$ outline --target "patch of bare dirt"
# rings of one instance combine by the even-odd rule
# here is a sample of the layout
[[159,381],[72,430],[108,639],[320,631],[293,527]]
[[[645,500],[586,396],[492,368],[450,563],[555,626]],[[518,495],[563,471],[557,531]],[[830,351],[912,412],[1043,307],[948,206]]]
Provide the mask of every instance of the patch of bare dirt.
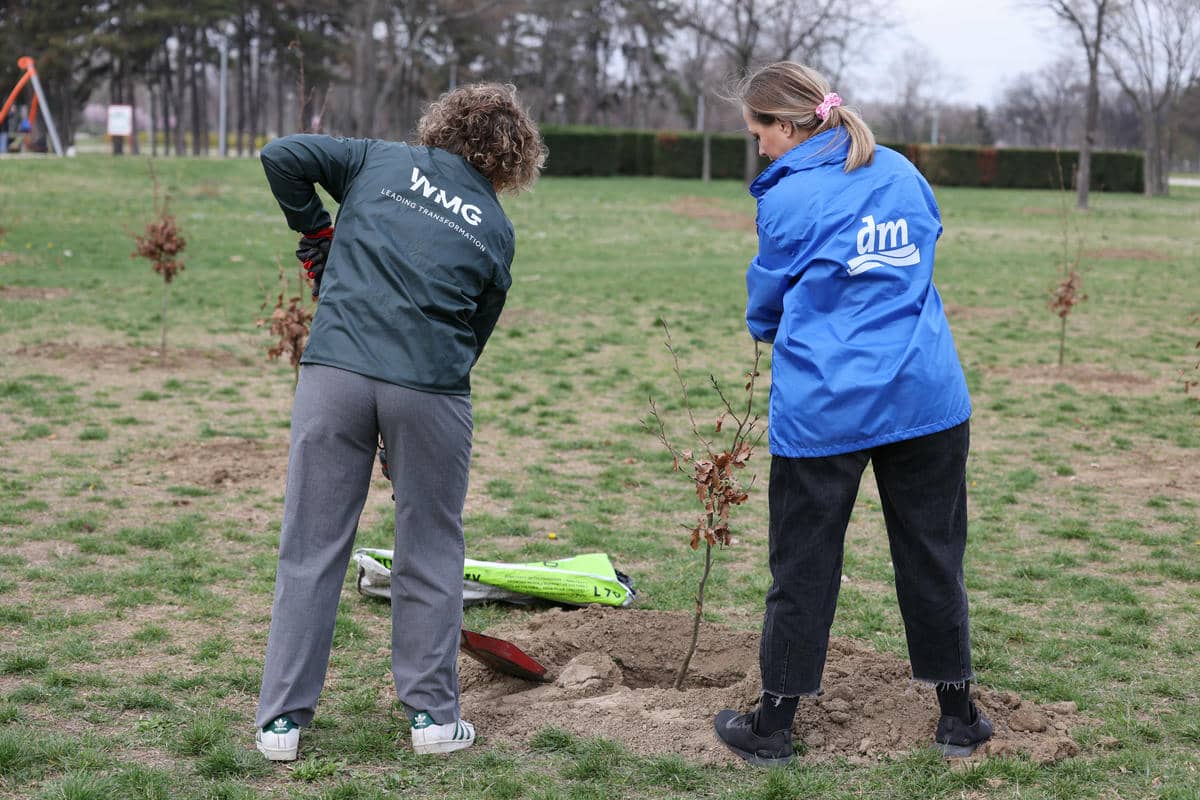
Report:
[[1028,206],[1020,208],[1022,214],[1034,216],[1062,216],[1062,210],[1053,208],[1045,207]]
[[0,251],[0,266],[2,266],[16,262],[19,258],[16,253],[5,251]]
[[[64,287],[41,287],[19,286],[0,286],[0,297],[11,300],[54,300],[66,297],[71,294],[71,290]],[[6,254],[0,252],[0,266],[5,263],[4,258]]]
[[58,563],[75,554],[76,548],[72,545],[59,541],[47,539],[27,539],[14,542],[6,547],[6,553],[24,558],[29,567],[45,567]]
[[675,214],[712,224],[716,228],[722,230],[745,231],[752,232],[756,230],[755,218],[751,215],[735,212],[723,207],[712,199],[696,196],[685,196],[677,199],[669,205],[669,209]]
[[1147,261],[1167,261],[1171,259],[1170,255],[1157,250],[1145,249],[1117,248],[1104,248],[1100,249],[1087,250],[1082,253],[1082,258],[1101,259]]
[[1052,364],[1022,366],[989,366],[981,368],[987,376],[1004,378],[1028,384],[1049,386],[1060,383],[1068,384],[1080,390],[1123,395],[1145,395],[1158,393],[1164,387],[1158,381],[1141,374],[1111,371],[1088,365],[1066,365],[1062,367]]
[[1011,316],[1013,312],[1011,308],[962,305],[954,303],[946,302],[944,306],[944,311],[948,319],[955,321],[964,320],[992,320],[1003,319]]
[[[711,720],[722,707],[749,710],[759,697],[758,634],[705,622],[684,690],[669,688],[690,636],[691,614],[591,607],[574,611],[551,610],[489,632],[512,641],[549,668],[549,683],[536,684],[500,675],[465,657],[459,661],[463,712],[489,740],[523,744],[538,730],[550,725],[581,736],[604,736],[640,754],[678,754],[692,762],[741,764],[715,739]],[[825,761],[840,758],[861,764],[929,745],[937,719],[937,703],[931,688],[912,682],[908,662],[848,639],[831,641],[821,698],[802,700],[794,728],[795,740],[804,744],[806,761]],[[1023,753],[1043,764],[1079,754],[1079,746],[1070,737],[1071,729],[1094,722],[1080,714],[1073,703],[1035,704],[1012,693],[982,690],[976,700],[997,726],[995,738],[975,755]]]
[[1093,454],[1073,464],[1076,474],[1069,478],[1102,488],[1107,500],[1121,502],[1124,514],[1135,518],[1152,516],[1152,510],[1146,507],[1147,500],[1157,495],[1200,502],[1200,462],[1193,451],[1161,444],[1156,447],[1141,447],[1113,453]]
[[39,344],[19,347],[10,353],[21,358],[50,360],[82,365],[95,370],[103,370],[115,367],[162,367],[177,368],[198,362],[207,365],[224,365],[232,358],[228,353],[190,348],[168,347],[165,355],[156,348],[109,344],[87,345],[68,342],[47,342]]
[[166,454],[163,476],[170,481],[178,481],[215,489],[236,488],[249,484],[269,483],[282,485],[286,470],[287,452],[284,443],[239,439],[218,439],[199,442],[179,447]]

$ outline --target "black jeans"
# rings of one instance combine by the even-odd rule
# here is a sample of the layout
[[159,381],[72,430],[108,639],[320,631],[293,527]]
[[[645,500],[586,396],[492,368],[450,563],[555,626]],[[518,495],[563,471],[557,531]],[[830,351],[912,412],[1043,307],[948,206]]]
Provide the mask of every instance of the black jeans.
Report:
[[760,649],[760,662],[763,690],[779,696],[818,695],[840,583],[845,534],[866,463],[873,464],[888,533],[898,597],[914,679],[927,682],[961,683],[972,678],[967,598],[962,565],[967,533],[966,462],[969,445],[969,423],[965,422],[949,430],[864,451],[819,458],[772,457],[769,488],[769,558],[773,584],[768,593]]

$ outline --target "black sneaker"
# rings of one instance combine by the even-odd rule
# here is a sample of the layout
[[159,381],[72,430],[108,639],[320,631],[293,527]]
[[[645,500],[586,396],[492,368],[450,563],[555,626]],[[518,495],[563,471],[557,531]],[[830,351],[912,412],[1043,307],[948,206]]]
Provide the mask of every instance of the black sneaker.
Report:
[[766,736],[757,735],[753,729],[754,713],[740,713],[727,709],[719,712],[714,721],[716,735],[731,751],[750,763],[761,766],[784,766],[791,761],[793,753],[791,729],[778,731]]
[[965,757],[971,755],[979,746],[993,736],[993,724],[972,702],[970,708],[973,721],[970,725],[957,716],[942,715],[937,724],[935,736],[935,748],[944,755],[951,757]]

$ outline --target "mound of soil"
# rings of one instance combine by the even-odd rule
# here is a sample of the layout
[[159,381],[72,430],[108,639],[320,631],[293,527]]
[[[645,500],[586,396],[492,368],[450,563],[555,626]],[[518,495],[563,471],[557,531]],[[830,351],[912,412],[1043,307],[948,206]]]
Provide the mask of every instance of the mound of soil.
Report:
[[[512,641],[547,667],[549,682],[536,684],[499,674],[468,658],[460,659],[460,687],[464,713],[488,740],[523,744],[539,729],[552,726],[578,735],[608,737],[640,755],[677,753],[695,763],[741,763],[714,738],[711,718],[722,708],[749,710],[759,697],[758,632],[736,630],[705,622],[684,690],[670,688],[690,637],[691,614],[593,607],[578,610],[552,610],[488,632]],[[831,641],[821,698],[802,699],[793,731],[807,761],[841,758],[863,764],[930,744],[938,715],[932,688],[912,682],[907,662],[848,639]],[[1070,737],[1071,729],[1090,723],[1071,702],[1037,705],[1009,692],[981,690],[976,700],[996,725],[996,737],[972,758],[1023,753],[1042,764],[1077,755],[1079,747]]]

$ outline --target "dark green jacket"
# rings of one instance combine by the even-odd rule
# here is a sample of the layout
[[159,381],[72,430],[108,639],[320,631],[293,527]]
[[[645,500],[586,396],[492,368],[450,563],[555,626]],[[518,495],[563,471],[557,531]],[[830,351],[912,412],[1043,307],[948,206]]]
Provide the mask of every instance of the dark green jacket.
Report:
[[271,141],[260,155],[271,188],[292,230],[308,234],[329,226],[330,218],[313,186],[319,183],[339,204],[335,231],[320,289],[320,300],[301,362],[337,367],[413,389],[446,394],[470,394],[469,375],[498,319],[511,281],[510,268],[514,253],[514,232],[490,183],[461,157],[443,150],[395,142],[299,134]]

